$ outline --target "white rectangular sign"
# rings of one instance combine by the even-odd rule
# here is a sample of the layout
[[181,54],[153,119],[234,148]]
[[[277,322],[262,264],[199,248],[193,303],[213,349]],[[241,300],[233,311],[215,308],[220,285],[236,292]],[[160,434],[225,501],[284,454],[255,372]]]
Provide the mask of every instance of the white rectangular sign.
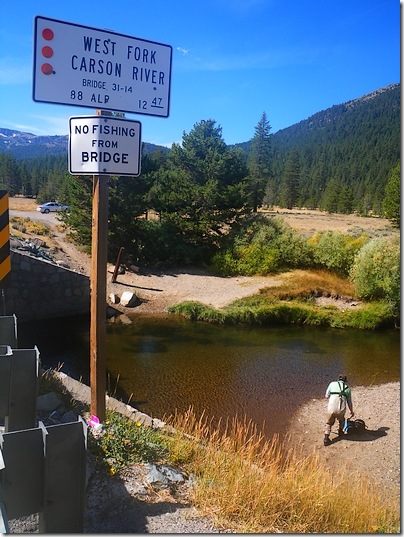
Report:
[[172,50],[171,46],[89,27],[38,16],[35,19],[33,97],[34,101],[102,109],[165,117],[169,115]]
[[136,176],[140,175],[141,159],[141,122],[106,116],[96,116],[84,116],[70,117],[69,122],[69,172],[73,175],[125,175]]

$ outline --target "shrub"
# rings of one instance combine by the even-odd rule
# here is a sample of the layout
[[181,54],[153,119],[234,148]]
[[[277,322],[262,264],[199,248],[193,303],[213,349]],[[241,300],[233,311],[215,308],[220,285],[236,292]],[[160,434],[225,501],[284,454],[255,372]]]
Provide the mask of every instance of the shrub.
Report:
[[398,313],[400,302],[400,241],[399,236],[387,239],[379,238],[370,241],[362,247],[355,259],[354,263],[350,272],[350,276],[355,286],[355,290],[358,297],[365,300],[380,299],[386,298]]
[[211,263],[211,268],[213,271],[226,276],[230,276],[239,274],[238,260],[235,254],[233,249],[227,249],[229,250],[220,251],[213,256]]
[[314,262],[317,266],[322,267],[342,275],[348,276],[356,254],[366,242],[368,239],[366,235],[363,235],[358,238],[349,237],[339,232],[328,231],[323,233],[319,233],[315,235],[308,241],[312,249]]
[[116,412],[113,412],[108,410],[104,427],[101,435],[95,436],[89,435],[90,448],[109,469],[111,474],[115,473],[120,469],[133,464],[145,461],[150,462],[154,462],[166,459],[168,453],[166,444],[161,434],[153,429],[127,418]]
[[244,275],[267,274],[276,272],[279,268],[280,260],[279,250],[266,246],[262,246],[258,244],[251,244],[248,246],[237,250],[237,272]]
[[229,275],[241,274],[246,275],[262,274],[263,275],[277,272],[282,269],[311,266],[312,262],[311,250],[306,240],[281,220],[276,218],[266,218],[260,215],[252,218],[247,218],[230,232],[223,249],[213,256],[211,264],[213,270],[222,274]]

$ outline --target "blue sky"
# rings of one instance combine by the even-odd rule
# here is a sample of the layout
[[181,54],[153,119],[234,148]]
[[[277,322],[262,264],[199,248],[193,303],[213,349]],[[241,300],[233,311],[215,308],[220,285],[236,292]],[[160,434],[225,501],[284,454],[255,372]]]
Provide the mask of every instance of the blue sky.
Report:
[[125,117],[142,122],[142,141],[168,146],[181,141],[184,130],[187,134],[200,120],[213,119],[220,126],[227,145],[247,141],[253,137],[256,126],[265,110],[274,133],[333,105],[360,97],[376,89],[400,81],[400,4],[398,0],[342,0],[331,2],[315,0],[142,0],[71,0],[64,2],[53,0],[3,0],[0,11],[0,127],[43,135],[69,134],[69,117],[95,114],[95,109],[37,102],[32,99],[33,74],[34,20],[36,15],[100,29],[110,29],[117,33],[170,45],[173,49],[172,62],[170,113],[168,118],[127,113]]

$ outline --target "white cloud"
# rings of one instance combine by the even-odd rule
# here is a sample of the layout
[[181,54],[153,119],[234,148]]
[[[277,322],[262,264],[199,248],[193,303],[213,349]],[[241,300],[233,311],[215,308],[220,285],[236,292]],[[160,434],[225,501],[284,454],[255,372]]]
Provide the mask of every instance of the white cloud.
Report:
[[29,115],[24,123],[18,120],[12,121],[0,118],[0,124],[3,128],[7,128],[12,130],[16,130],[37,135],[53,136],[54,135],[67,135],[69,131],[68,122],[68,118],[64,117],[63,118],[59,117],[43,115],[37,116]]
[[187,55],[189,53],[190,49],[186,49],[182,47],[177,47],[176,50],[180,52],[183,55]]
[[36,125],[41,124],[42,128],[35,127],[35,134],[46,135],[67,135],[69,132],[69,126],[68,117],[64,116],[60,117],[53,115],[31,115]]

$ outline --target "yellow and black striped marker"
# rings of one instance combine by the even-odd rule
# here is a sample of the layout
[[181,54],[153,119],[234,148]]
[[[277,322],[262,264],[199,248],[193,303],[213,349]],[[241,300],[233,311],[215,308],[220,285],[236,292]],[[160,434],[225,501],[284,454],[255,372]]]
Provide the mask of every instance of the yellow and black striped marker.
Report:
[[0,288],[6,287],[10,284],[11,276],[10,240],[9,215],[9,200],[8,191],[4,190],[0,190]]

